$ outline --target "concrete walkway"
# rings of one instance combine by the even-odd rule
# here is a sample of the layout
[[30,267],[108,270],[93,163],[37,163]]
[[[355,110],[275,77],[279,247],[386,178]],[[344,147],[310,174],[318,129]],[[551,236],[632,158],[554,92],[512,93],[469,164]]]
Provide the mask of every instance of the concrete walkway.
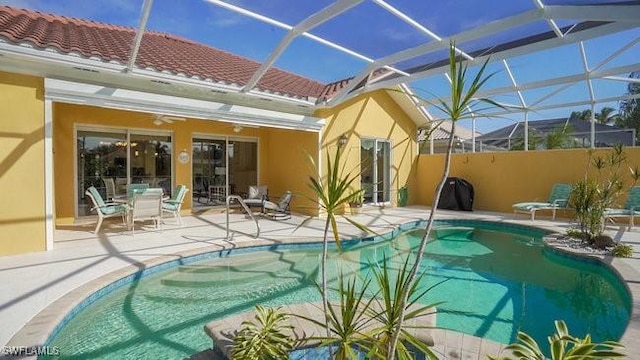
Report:
[[[256,230],[253,221],[237,214],[231,215],[232,239],[226,239],[225,214],[184,216],[184,228],[166,224],[162,233],[149,228],[137,230],[134,237],[114,221],[105,223],[103,232],[96,236],[91,233],[94,224],[72,226],[57,229],[55,235],[55,250],[15,256],[0,257],[0,316],[3,325],[0,329],[0,344],[9,344],[13,346],[31,346],[38,343],[32,341],[27,344],[24,330],[17,336],[19,330],[45,308],[71,291],[92,282],[104,275],[127,267],[142,268],[142,263],[153,260],[175,258],[175,254],[187,252],[201,252],[204,247],[210,250],[253,243]],[[633,257],[628,259],[603,259],[623,275],[633,295],[633,312],[630,324],[622,340],[627,347],[626,352],[633,358],[640,357],[640,344],[635,340],[640,336],[640,228],[630,232],[611,227],[607,232],[616,239],[634,247]],[[324,223],[323,219],[314,219],[293,233],[293,229],[305,218],[295,216],[285,221],[260,220],[260,243],[281,243],[295,241],[316,241],[321,239]],[[385,209],[369,208],[354,218],[379,233],[385,233],[404,223],[426,218],[427,210],[423,206]],[[533,223],[525,216],[515,220],[512,214],[485,213],[481,212],[466,213],[439,211],[438,218],[463,218],[507,222],[539,226],[562,232],[570,225],[566,222],[537,219]],[[478,358],[478,353],[470,352],[463,339],[468,338],[468,343],[482,341],[464,334],[461,339],[443,335],[444,348],[439,349],[444,358]],[[345,222],[339,225],[343,238],[357,237],[361,235],[358,229]]]

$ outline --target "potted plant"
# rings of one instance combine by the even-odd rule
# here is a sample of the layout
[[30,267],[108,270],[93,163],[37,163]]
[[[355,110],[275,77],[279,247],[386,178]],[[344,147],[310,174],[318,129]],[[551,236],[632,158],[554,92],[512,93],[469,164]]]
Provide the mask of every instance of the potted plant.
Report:
[[364,200],[363,192],[359,191],[354,195],[352,199],[349,203],[349,206],[352,214],[356,214],[360,213]]

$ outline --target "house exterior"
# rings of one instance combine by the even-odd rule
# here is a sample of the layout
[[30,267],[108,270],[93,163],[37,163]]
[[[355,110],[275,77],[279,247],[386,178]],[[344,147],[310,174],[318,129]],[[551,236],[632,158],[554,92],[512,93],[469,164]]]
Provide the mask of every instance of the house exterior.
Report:
[[[268,69],[253,86],[247,86],[260,67],[260,63],[169,34],[145,32],[133,57],[136,40],[135,29],[9,7],[0,7],[0,107],[3,111],[0,127],[0,186],[4,189],[0,198],[5,205],[0,210],[0,256],[51,249],[54,245],[54,229],[90,217],[92,208],[83,192],[91,185],[104,192],[104,178],[113,179],[118,190],[131,183],[149,183],[170,193],[179,184],[186,184],[190,191],[181,211],[216,211],[230,193],[244,195],[249,185],[267,185],[271,196],[278,196],[288,189],[297,195],[291,205],[294,212],[317,215],[318,207],[304,198],[311,195],[307,185],[309,176],[324,170],[323,159],[344,142],[347,163],[363,171],[359,185],[366,189],[365,201],[371,204],[395,205],[398,188],[413,186],[417,156],[416,129],[427,121],[408,95],[398,91],[380,90],[358,96],[331,107],[325,105],[326,100],[348,83],[349,79],[326,84],[275,68]],[[310,154],[319,168],[312,169],[307,161]]]

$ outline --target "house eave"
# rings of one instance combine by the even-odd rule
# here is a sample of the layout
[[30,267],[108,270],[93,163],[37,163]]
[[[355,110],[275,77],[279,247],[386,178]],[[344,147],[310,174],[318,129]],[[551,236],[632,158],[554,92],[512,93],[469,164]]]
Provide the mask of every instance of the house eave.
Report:
[[139,91],[156,93],[245,106],[255,108],[309,116],[313,114],[316,108],[313,98],[305,99],[257,90],[249,92],[241,92],[241,86],[237,84],[228,84],[156,71],[151,69],[134,69],[128,72],[126,65],[114,61],[106,62],[99,58],[88,58],[75,54],[62,53],[52,48],[43,49],[37,48],[28,43],[14,44],[0,38],[0,71],[11,72],[50,78],[54,78],[90,84],[95,84]]

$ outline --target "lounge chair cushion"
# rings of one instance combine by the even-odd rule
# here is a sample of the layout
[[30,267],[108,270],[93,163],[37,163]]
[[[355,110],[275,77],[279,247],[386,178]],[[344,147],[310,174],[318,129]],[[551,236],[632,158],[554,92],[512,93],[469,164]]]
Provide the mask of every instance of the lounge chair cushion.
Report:
[[525,211],[529,211],[533,209],[538,209],[547,207],[552,206],[552,204],[544,202],[524,202],[522,203],[518,203],[513,205],[513,208],[516,209]]
[[625,209],[606,209],[604,212],[604,216],[609,217],[618,217],[631,216],[633,212],[634,217],[635,216],[639,216],[640,218],[640,210],[633,211]]

